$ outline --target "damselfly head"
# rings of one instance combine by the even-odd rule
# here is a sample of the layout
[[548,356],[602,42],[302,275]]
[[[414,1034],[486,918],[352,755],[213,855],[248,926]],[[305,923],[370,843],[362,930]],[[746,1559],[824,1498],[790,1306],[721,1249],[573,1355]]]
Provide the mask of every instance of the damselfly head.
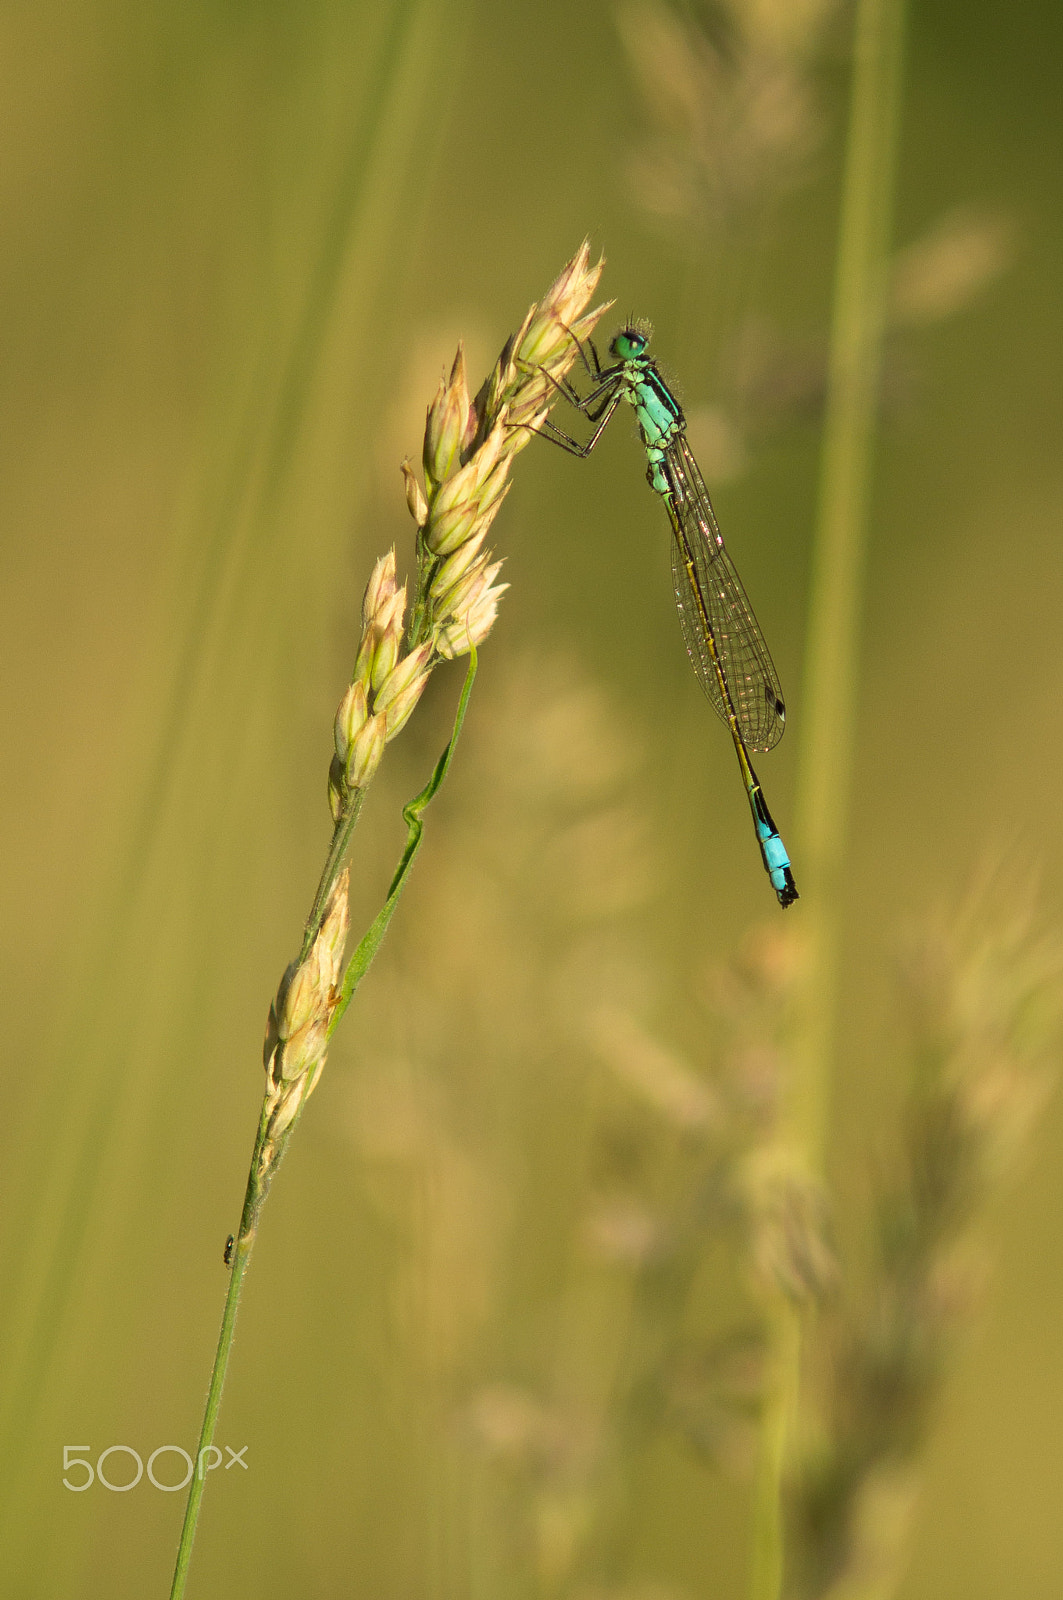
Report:
[[611,351],[620,360],[637,360],[642,356],[653,334],[652,324],[643,319],[633,320],[628,322],[623,329],[618,332],[611,343]]

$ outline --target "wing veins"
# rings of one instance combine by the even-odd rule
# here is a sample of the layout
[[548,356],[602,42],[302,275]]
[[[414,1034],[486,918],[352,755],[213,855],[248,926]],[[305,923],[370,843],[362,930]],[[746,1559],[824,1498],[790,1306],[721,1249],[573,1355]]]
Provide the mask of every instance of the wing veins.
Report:
[[684,435],[678,435],[665,452],[663,465],[671,490],[671,508],[678,527],[673,529],[672,560],[674,589],[683,635],[693,668],[713,708],[726,724],[730,715],[703,629],[697,597],[692,594],[683,543],[689,548],[697,586],[713,638],[719,663],[743,739],[752,750],[770,750],[781,738],[785,723],[785,708],[778,676],[746,592],[723,542],[704,481]]

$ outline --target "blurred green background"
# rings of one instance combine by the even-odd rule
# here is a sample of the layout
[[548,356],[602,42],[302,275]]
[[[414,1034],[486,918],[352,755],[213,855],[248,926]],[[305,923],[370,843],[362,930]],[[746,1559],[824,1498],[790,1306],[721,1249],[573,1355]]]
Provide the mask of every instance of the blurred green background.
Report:
[[[808,577],[850,62],[851,18],[843,7],[734,4],[708,15],[721,109],[699,121],[654,9],[597,5],[163,3],[4,8],[0,268],[5,1013],[9,1023],[2,1189],[3,1593],[119,1597],[167,1592],[182,1496],[63,1488],[63,1447],[193,1445],[224,1293],[223,1240],[236,1221],[261,1093],[259,1041],[276,980],[295,948],[329,834],[324,793],[333,715],[354,657],[362,586],[379,551],[412,549],[397,464],[419,450],[424,408],[460,336],[473,384],[585,235],[608,257],[603,292],[656,324],[655,354],[677,380],[716,508],[787,687],[790,732],[760,773],[791,850]],[[664,1194],[683,1157],[611,1073],[608,1057],[704,1063],[709,975],[772,910],[728,742],[689,674],[671,598],[665,518],[647,490],[630,420],[617,422],[588,466],[540,446],[523,453],[494,540],[512,586],[482,662],[463,743],[387,946],[343,1028],[265,1215],[217,1436],[249,1461],[210,1483],[189,1593],[411,1596],[745,1594],[750,1492],[741,1461],[706,1467],[674,1433],[602,1445],[636,1315],[621,1260],[639,1222],[594,1210],[633,1148]],[[863,627],[831,1174],[842,1213],[865,1202],[867,1161],[898,1094],[886,1049],[898,930],[964,888],[988,853],[1038,873],[1047,923],[1063,914],[1063,673],[1056,641],[1063,594],[1060,12],[1054,4],[927,0],[910,8],[895,233],[899,255],[877,454]],[[923,1478],[904,1599],[1063,1593],[1062,1113],[1050,1106],[1026,1166],[992,1218],[994,1265],[982,1318],[960,1348]],[[442,670],[375,787],[354,855],[352,918],[373,916],[402,840],[398,814],[444,744],[460,677]],[[712,1318],[742,1300],[741,1274],[723,1249],[701,1264],[692,1315]],[[758,77],[751,36],[787,71]]]

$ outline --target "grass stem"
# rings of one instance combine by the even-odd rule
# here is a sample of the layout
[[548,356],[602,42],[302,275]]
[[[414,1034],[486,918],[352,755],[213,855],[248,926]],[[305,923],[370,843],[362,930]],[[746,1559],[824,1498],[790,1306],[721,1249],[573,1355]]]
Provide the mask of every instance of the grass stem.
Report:
[[820,1165],[828,1103],[837,982],[841,889],[849,811],[863,586],[874,433],[877,419],[888,292],[892,204],[900,115],[904,0],[860,0],[857,11],[850,126],[841,211],[802,713],[803,729],[796,819],[808,908],[806,921],[811,947],[800,1081],[794,1107],[796,1129],[814,1166]]
[[258,1212],[266,1193],[261,1178],[261,1152],[267,1136],[269,1117],[268,1107],[264,1104],[247,1182],[239,1232],[233,1250],[229,1284],[187,1500],[169,1600],[183,1600],[205,1483],[206,1457],[212,1446],[233,1339],[244,1278],[256,1234]]
[[[788,1110],[792,1135],[813,1173],[822,1166],[830,1092],[838,984],[842,876],[850,800],[861,611],[873,443],[879,397],[887,300],[892,204],[901,101],[904,0],[859,0],[856,12],[850,118],[842,193],[804,690],[797,823],[807,944],[804,1001],[798,1031],[797,1069]],[[776,1367],[772,1397],[765,1410],[754,1516],[752,1600],[776,1600],[783,1590],[782,1481],[797,1405],[802,1332],[796,1307],[780,1306],[775,1342]]]

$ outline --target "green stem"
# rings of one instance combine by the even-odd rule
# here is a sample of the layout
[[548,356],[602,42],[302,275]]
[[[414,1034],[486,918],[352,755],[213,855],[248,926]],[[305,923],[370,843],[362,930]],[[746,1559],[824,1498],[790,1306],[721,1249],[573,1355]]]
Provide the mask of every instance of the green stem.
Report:
[[[230,1280],[187,1501],[169,1600],[182,1600],[205,1485],[204,1456],[212,1445],[232,1343],[243,1280],[256,1235],[258,1218],[269,1184],[302,1114],[302,1108],[280,1138],[278,1148],[264,1174],[260,1160],[269,1125],[269,1101],[264,1101],[243,1204],[239,1233],[234,1245]],[[477,669],[477,652],[473,647],[449,742],[440,757],[427,784],[402,810],[408,829],[405,847],[395,872],[383,907],[361,940],[347,968],[340,998],[334,1010],[329,1027],[330,1038],[383,940],[423,836],[422,815],[446,776],[462,727]],[[322,912],[357,819],[363,791],[356,792],[349,810],[337,825],[307,925],[304,955],[320,922]]]
[[419,646],[427,635],[427,599],[430,575],[435,562],[425,542],[423,528],[418,527],[416,539],[416,585],[408,636],[408,647],[411,651]]
[[446,776],[462,727],[477,670],[477,652],[474,646],[470,648],[469,665],[456,713],[451,737],[439,759],[427,784],[403,809],[403,817],[407,824],[407,841],[383,906],[359,944],[346,969],[340,996],[329,1025],[330,1038],[343,1015],[382,942],[423,837],[422,815]]
[[268,1112],[264,1103],[251,1162],[238,1235],[233,1251],[230,1279],[188,1495],[169,1600],[180,1600],[184,1593],[205,1482],[205,1456],[212,1446],[234,1334],[243,1281],[256,1235],[258,1214],[265,1196],[265,1189],[260,1178],[260,1154],[266,1135]]
[[336,824],[329,850],[305,927],[300,959],[304,959],[307,955],[320,926],[324,910],[359,816],[366,792],[363,787],[353,791],[347,809]]
[[[900,117],[904,0],[857,0],[849,132],[841,208],[817,522],[814,547],[796,830],[807,942],[806,990],[798,1037],[797,1070],[789,1110],[792,1135],[814,1174],[822,1167],[832,1075],[840,945],[840,911],[854,741],[858,647],[872,459],[886,317],[893,190]],[[802,1333],[796,1308],[782,1306],[777,1320],[775,1389],[764,1419],[754,1518],[752,1600],[776,1600],[782,1589],[781,1485],[786,1451],[797,1408]]]
[[861,614],[874,433],[877,420],[888,297],[893,190],[900,118],[904,0],[860,0],[857,15],[851,117],[840,227],[817,523],[814,546],[796,825],[808,906],[806,921],[812,956],[797,1126],[815,1166],[820,1164],[829,1094],[839,947],[839,911],[849,815]]

